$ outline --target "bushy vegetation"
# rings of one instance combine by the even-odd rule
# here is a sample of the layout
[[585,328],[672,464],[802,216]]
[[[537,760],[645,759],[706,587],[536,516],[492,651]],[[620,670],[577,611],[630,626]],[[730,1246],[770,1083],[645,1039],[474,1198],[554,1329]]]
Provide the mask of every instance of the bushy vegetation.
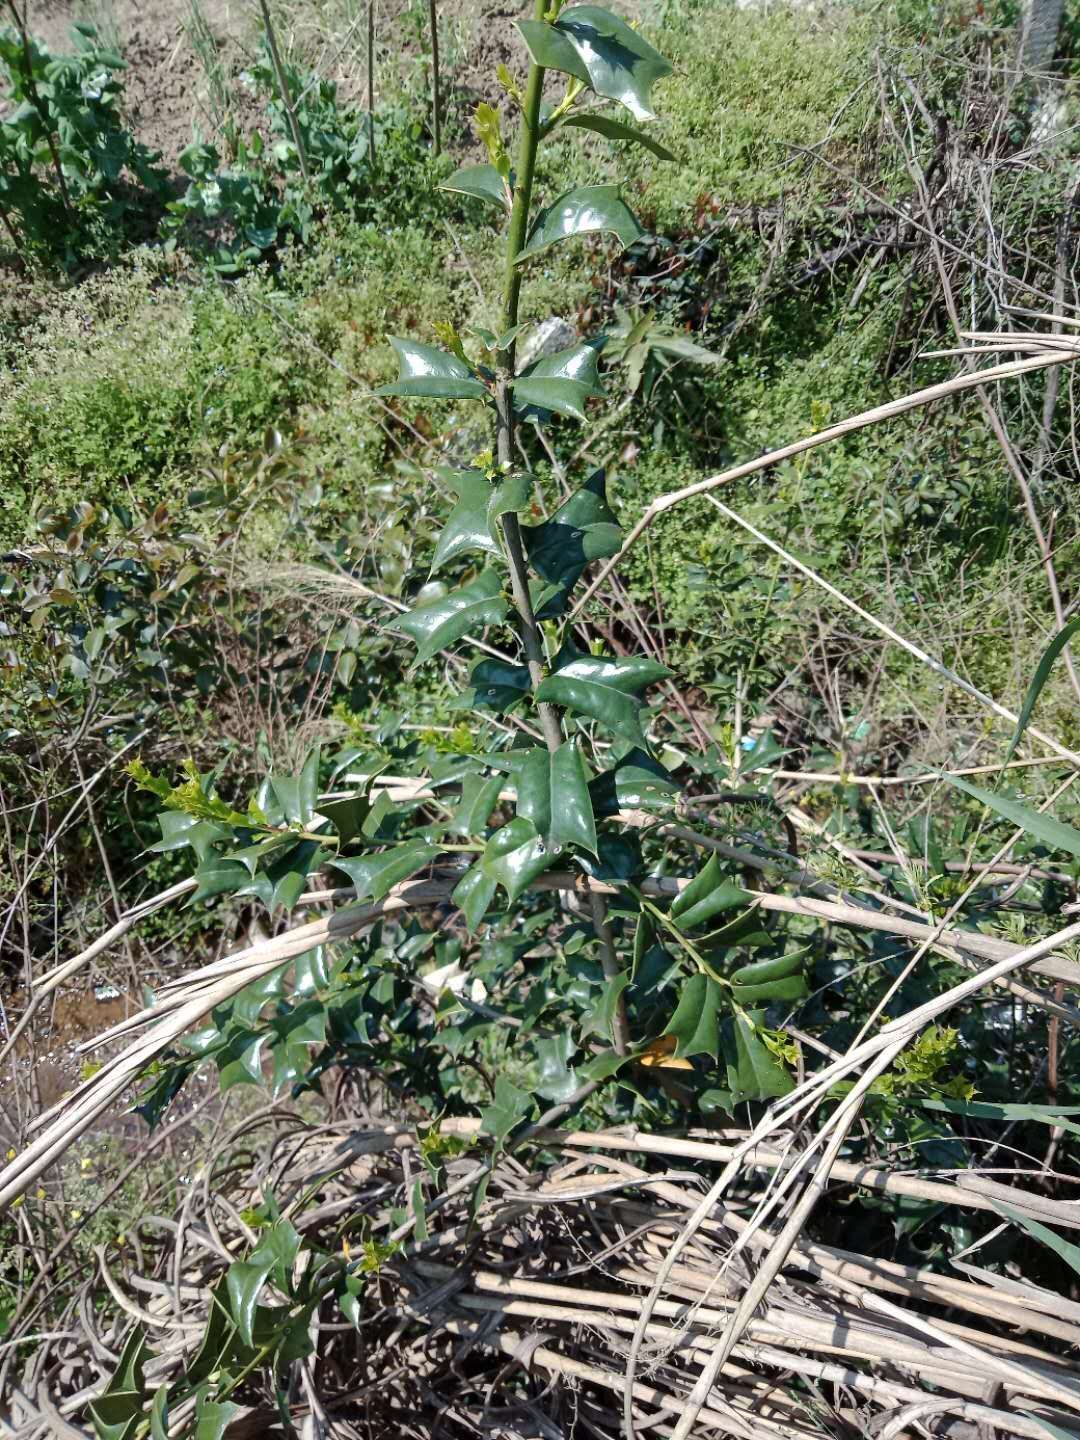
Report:
[[[761,457],[962,372],[958,331],[1037,330],[1075,304],[1068,256],[1074,79],[1066,24],[1048,134],[1045,91],[1012,65],[1014,14],[977,7],[757,11],[671,0],[633,29],[588,7],[539,6],[519,55],[477,94],[444,74],[435,152],[427,12],[413,11],[414,82],[372,113],[318,70],[317,56],[261,27],[244,74],[260,120],[192,139],[171,179],[127,127],[120,60],[84,25],[73,55],[54,57],[17,28],[0,49],[14,109],[0,123],[0,193],[18,294],[5,300],[0,408],[3,911],[11,1155],[0,1181],[0,1335],[82,1327],[63,1400],[103,1437],[222,1436],[241,1410],[297,1420],[397,1377],[402,1345],[425,1348],[402,1411],[380,1395],[363,1435],[438,1417],[453,1373],[542,1409],[541,1386],[475,1359],[492,1337],[444,1299],[502,1275],[530,1323],[546,1322],[534,1276],[574,1276],[584,1250],[605,1257],[632,1327],[579,1355],[589,1434],[619,1427],[594,1361],[645,1375],[645,1324],[659,1296],[702,1299],[669,1275],[700,1192],[641,1176],[665,1152],[715,1183],[714,1268],[732,1305],[787,1267],[827,1310],[832,1244],[920,1308],[888,1334],[879,1371],[852,1339],[841,1384],[913,1382],[956,1423],[1029,1424],[1018,1395],[1068,1405],[1048,1379],[1073,1340],[1049,1253],[1075,1171],[1075,926],[1080,809],[1071,788],[1080,734],[1069,656],[1077,530],[1068,367],[970,387],[766,464]],[[911,1325],[968,1322],[984,1365],[1019,1361],[985,1326],[987,1298],[934,1288],[970,1244],[995,1279],[1025,1277],[1041,1377],[967,1412],[973,1384],[901,1354]],[[73,981],[146,1010],[47,1099],[34,1077],[56,965],[80,951]],[[824,1398],[836,1375],[749,1353],[751,1413],[811,1433],[875,1433],[883,1419]],[[599,1195],[635,1186],[629,1206],[518,1224],[533,1185],[553,1204],[576,1171],[542,1176],[564,1120],[641,1146],[588,1173]],[[792,1172],[793,1234],[761,1178],[814,1133],[857,1187],[812,1210]],[[91,1263],[177,1296],[159,1327],[94,1280],[94,1324],[56,1281]],[[647,1377],[685,1418],[701,1355],[668,1353]],[[180,1236],[194,1215],[214,1244],[180,1283]],[[362,1127],[394,1147],[402,1158],[358,1163],[343,1138]],[[998,1180],[943,1188],[955,1170],[988,1171],[1005,1146],[1018,1163]],[[758,1307],[707,1322],[730,1351]],[[470,1398],[452,1434],[492,1427]],[[445,1323],[463,1358],[430,1360]],[[60,1100],[63,1119],[31,1133],[31,1116]],[[58,1161],[82,1124],[96,1147]],[[964,985],[993,960],[999,990]],[[153,1146],[191,1125],[181,1154]],[[129,1161],[153,1153],[141,1190]],[[710,494],[671,499],[711,474]],[[194,1120],[217,1114],[206,1149]]]

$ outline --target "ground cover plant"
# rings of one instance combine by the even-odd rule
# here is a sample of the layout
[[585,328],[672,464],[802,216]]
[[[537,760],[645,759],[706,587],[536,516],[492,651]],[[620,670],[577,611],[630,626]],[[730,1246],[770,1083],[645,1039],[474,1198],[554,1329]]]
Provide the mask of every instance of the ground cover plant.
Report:
[[[455,172],[422,122],[409,122],[399,227],[380,235],[337,142],[367,146],[366,114],[334,112],[324,152],[340,206],[305,188],[317,151],[299,96],[309,81],[279,13],[263,75],[277,132],[267,187],[313,207],[260,245],[145,251],[12,340],[17,363],[3,462],[20,478],[3,581],[5,897],[4,1122],[0,1386],[16,1434],[603,1434],[1073,1434],[1073,1260],[1076,818],[1068,380],[1076,355],[1053,145],[1014,183],[1035,93],[968,64],[1003,57],[1005,21],[990,19],[921,72],[890,29],[868,81],[862,19],[730,16],[725,60],[685,57],[701,105],[716,74],[750,87],[776,45],[797,114],[828,113],[827,137],[792,189],[769,171],[789,133],[781,116],[696,159],[665,50],[700,44],[716,17],[689,8],[640,30],[594,5],[539,6],[477,93],[435,92],[444,143],[468,150]],[[82,1008],[113,1004],[59,1074],[47,1036],[83,976]],[[798,84],[791,35],[838,61],[836,88]],[[862,208],[819,189],[821,166],[849,165],[876,188]],[[724,211],[725,153],[755,219]],[[1000,218],[1009,262],[989,271],[981,258]],[[171,384],[139,384],[151,341]],[[85,375],[87,329],[103,343]],[[69,488],[42,504],[46,474]]]

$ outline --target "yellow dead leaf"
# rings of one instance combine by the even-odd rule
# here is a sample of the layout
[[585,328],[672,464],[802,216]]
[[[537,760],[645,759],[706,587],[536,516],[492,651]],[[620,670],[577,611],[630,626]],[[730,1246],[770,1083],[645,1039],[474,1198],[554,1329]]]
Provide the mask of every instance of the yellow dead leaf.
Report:
[[673,1035],[664,1035],[651,1042],[641,1054],[636,1057],[641,1066],[693,1070],[690,1060],[675,1057],[674,1053],[678,1043],[677,1037]]

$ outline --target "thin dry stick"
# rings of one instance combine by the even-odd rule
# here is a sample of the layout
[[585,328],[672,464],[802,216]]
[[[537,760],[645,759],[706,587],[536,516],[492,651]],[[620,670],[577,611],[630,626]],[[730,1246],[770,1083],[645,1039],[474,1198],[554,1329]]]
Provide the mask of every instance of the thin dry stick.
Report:
[[437,7],[437,0],[429,0],[429,17],[432,53],[432,96],[433,118],[433,143],[435,156],[439,156],[441,152],[440,74],[440,64]]
[[1080,344],[1066,340],[1059,349],[1048,351],[1039,346],[1039,353],[1023,360],[1007,362],[973,375],[961,375],[860,413],[814,434],[678,490],[666,493],[652,502],[628,534],[618,553],[603,566],[571,610],[569,618],[574,618],[658,516],[679,503],[774,466],[782,461],[933,402],[976,386],[1012,378],[1053,365],[1072,363],[1080,356]]
[[367,89],[369,163],[373,172],[376,158],[374,124],[375,65],[374,58],[374,0],[368,0],[367,13]]
[[306,183],[310,180],[306,148],[288,85],[287,77],[281,58],[267,0],[259,0],[267,43],[270,53],[281,102],[285,110],[303,178]]

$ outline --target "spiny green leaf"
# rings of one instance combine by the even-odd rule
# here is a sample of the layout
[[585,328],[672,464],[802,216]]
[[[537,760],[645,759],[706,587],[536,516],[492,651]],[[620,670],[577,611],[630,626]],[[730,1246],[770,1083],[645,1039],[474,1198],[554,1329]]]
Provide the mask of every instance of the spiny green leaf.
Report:
[[503,209],[508,208],[510,200],[506,183],[493,164],[482,164],[462,167],[438,187],[442,190],[479,199]]
[[518,25],[534,63],[575,76],[600,96],[621,102],[638,120],[654,118],[650,94],[653,83],[671,72],[672,66],[630,26],[604,9],[588,4],[565,9],[553,26],[541,21],[522,21]]
[[941,777],[951,785],[967,793],[1013,824],[1054,850],[1064,851],[1080,859],[1080,831],[1053,819],[1016,800],[984,790],[957,776],[945,774]]
[[610,769],[597,776],[590,785],[595,815],[603,817],[611,816],[625,809],[659,810],[669,807],[680,788],[660,763],[639,748],[633,748]]
[[678,1043],[675,1052],[676,1058],[688,1058],[702,1053],[715,1057],[719,1054],[720,1047],[718,1015],[722,999],[721,986],[709,976],[697,974],[684,984],[675,1013],[668,1023],[665,1033],[676,1037]]
[[394,848],[364,857],[347,857],[330,859],[326,863],[348,875],[356,890],[357,899],[373,898],[377,900],[383,898],[393,886],[407,879],[432,861],[438,853],[438,847],[426,839],[415,839]]
[[779,1097],[788,1093],[794,1088],[794,1081],[777,1058],[764,1043],[757,1030],[757,1012],[739,1013],[734,1016],[734,1031],[737,1059],[732,1085],[735,1098],[742,1100],[760,1100]]
[[500,774],[489,776],[474,774],[466,777],[463,783],[461,801],[454,815],[451,827],[455,833],[468,837],[482,835],[492,812],[497,803],[504,781]]
[[211,859],[196,871],[197,888],[188,903],[190,907],[201,900],[225,893],[234,893],[249,883],[250,877],[249,871],[244,865],[225,860]]
[[523,535],[531,564],[540,576],[564,592],[553,602],[536,610],[543,619],[561,610],[566,598],[590,562],[617,554],[623,538],[615,516],[607,504],[604,471],[598,470],[541,525],[523,527]]
[[575,188],[565,193],[538,214],[527,243],[515,262],[521,264],[560,241],[592,233],[607,232],[615,234],[624,248],[630,247],[644,233],[633,214],[623,200],[618,185],[594,185]]
[[222,1440],[228,1427],[235,1416],[241,1412],[241,1407],[230,1401],[220,1402],[211,1402],[200,1396],[196,1412],[194,1440]]
[[539,1064],[539,1079],[536,1087],[537,1093],[547,1099],[562,1103],[570,1099],[581,1083],[580,1077],[568,1062],[578,1046],[568,1031],[564,1031],[552,1037],[538,1039],[535,1046]]
[[552,849],[574,844],[594,854],[598,845],[587,776],[577,741],[570,740],[563,743],[553,755],[543,746],[532,747],[517,770],[517,814],[530,821]]
[[397,382],[377,387],[376,395],[439,398],[488,398],[488,389],[467,364],[448,352],[406,338],[390,337],[390,342],[397,354],[399,362],[399,378]]
[[676,897],[671,906],[670,917],[680,930],[686,931],[704,924],[715,915],[743,904],[750,904],[754,898],[723,875],[717,858],[714,854],[694,879]]
[[736,1003],[747,1005],[765,1003],[792,1002],[805,998],[809,992],[805,977],[801,974],[754,984],[734,984],[732,994]]
[[597,366],[598,352],[594,344],[584,342],[536,361],[509,383],[516,401],[543,411],[557,413],[581,420],[587,419],[584,404],[588,398],[601,396],[605,393],[599,381]]
[[226,827],[178,811],[165,811],[158,814],[157,819],[161,832],[162,838],[147,848],[153,853],[167,853],[189,846],[193,849],[200,864],[204,863],[213,843],[231,833]]
[[583,1039],[594,1033],[601,1034],[608,1040],[615,1041],[614,1028],[620,998],[630,982],[630,976],[623,971],[606,981],[598,1000],[584,1018],[581,1033]]
[[486,871],[481,861],[477,861],[469,869],[455,887],[450,899],[463,911],[470,933],[476,932],[493,902],[498,883],[497,879]]
[[150,1432],[151,1440],[169,1440],[168,1384],[163,1384],[156,1390],[150,1414]]
[[533,1098],[502,1075],[497,1075],[493,1103],[481,1111],[482,1128],[484,1132],[493,1136],[499,1146],[522,1119],[535,1109]]
[[590,130],[614,141],[627,141],[644,147],[662,160],[674,161],[676,157],[664,146],[645,132],[625,123],[600,114],[571,114],[561,121],[561,128],[572,127]]
[[645,742],[639,718],[640,701],[637,697],[641,690],[670,674],[668,668],[642,656],[613,659],[569,653],[555,672],[543,681],[536,692],[537,700],[548,700],[595,719],[614,733],[644,748]]
[[502,581],[496,570],[488,568],[468,584],[398,617],[387,628],[401,631],[409,635],[418,646],[416,664],[424,662],[439,651],[453,644],[471,630],[502,622],[508,612],[508,604],[502,593]]
[[456,698],[455,704],[459,708],[470,708],[505,713],[523,701],[531,691],[531,680],[526,666],[512,664],[496,659],[483,659],[476,664],[470,673],[470,687]]
[[454,488],[459,497],[440,536],[431,565],[433,574],[450,561],[468,552],[479,551],[494,555],[501,555],[501,548],[495,529],[499,516],[510,511],[518,511],[528,503],[530,487],[529,479],[522,475],[505,476],[494,483],[480,470],[459,471],[439,470],[440,475]]
[[559,860],[560,854],[539,835],[533,825],[524,818],[518,817],[498,830],[489,840],[482,859],[484,872],[504,887],[511,905],[534,879]]
[[319,806],[319,813],[332,824],[342,845],[346,845],[360,833],[372,807],[372,800],[367,792],[338,800],[322,802]]

